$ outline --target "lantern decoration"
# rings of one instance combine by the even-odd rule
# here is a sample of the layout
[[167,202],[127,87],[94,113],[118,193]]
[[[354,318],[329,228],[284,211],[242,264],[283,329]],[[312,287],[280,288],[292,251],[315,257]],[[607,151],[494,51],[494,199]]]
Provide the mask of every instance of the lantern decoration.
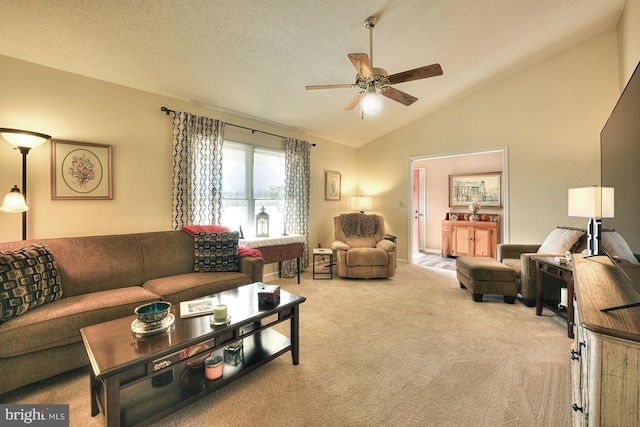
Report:
[[256,214],[256,237],[269,237],[269,215],[265,211],[264,205],[263,207],[262,205],[260,213]]

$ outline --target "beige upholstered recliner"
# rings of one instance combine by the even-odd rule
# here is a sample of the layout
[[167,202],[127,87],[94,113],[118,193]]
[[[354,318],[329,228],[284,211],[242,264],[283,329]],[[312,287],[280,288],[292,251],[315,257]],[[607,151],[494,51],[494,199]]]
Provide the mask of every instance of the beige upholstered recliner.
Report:
[[395,256],[396,246],[394,242],[385,239],[385,232],[384,221],[381,216],[358,213],[349,213],[334,217],[335,235],[335,240],[330,246],[336,253],[338,272],[338,277],[355,278],[383,278],[395,276]]

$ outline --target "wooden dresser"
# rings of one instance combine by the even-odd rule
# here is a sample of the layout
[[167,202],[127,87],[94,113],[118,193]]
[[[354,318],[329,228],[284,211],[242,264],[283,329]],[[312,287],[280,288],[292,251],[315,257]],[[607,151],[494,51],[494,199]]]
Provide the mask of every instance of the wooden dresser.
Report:
[[[450,216],[452,214],[447,214],[447,219],[442,221],[442,248],[441,253],[442,257],[451,256],[490,257],[496,258],[497,254],[497,245],[499,238],[499,215],[495,214],[487,215],[480,215],[485,219],[484,221],[452,220]],[[460,214],[461,218],[467,215]]]
[[[574,417],[574,426],[640,426],[640,306],[602,313],[601,309],[640,301],[640,292],[614,267],[609,259],[603,256],[590,258],[573,255],[573,273],[576,302],[575,307],[575,338],[571,354],[572,393]],[[640,267],[632,277],[640,286]]]

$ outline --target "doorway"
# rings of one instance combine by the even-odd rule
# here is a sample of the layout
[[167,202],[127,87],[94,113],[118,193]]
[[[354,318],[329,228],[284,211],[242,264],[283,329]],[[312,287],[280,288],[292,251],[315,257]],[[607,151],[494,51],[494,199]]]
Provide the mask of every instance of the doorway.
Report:
[[457,175],[501,172],[501,186],[502,206],[498,208],[486,208],[481,211],[485,213],[500,213],[500,227],[499,243],[508,241],[508,153],[507,146],[479,151],[433,156],[419,156],[410,158],[409,176],[411,180],[409,184],[411,205],[408,210],[410,228],[409,233],[410,241],[408,247],[409,251],[408,262],[413,263],[413,259],[421,254],[441,255],[442,239],[441,223],[448,212],[468,213],[463,207],[449,208],[449,184],[450,176]]

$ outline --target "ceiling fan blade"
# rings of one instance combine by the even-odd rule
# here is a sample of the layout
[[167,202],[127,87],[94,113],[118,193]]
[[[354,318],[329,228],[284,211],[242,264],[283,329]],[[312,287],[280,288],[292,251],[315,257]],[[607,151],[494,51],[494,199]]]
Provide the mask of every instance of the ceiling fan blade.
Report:
[[418,98],[396,89],[391,87],[387,87],[381,94],[385,96],[406,106],[408,106],[412,104],[418,100]]
[[360,93],[350,100],[350,102],[341,110],[344,111],[348,111],[354,109],[360,102],[364,96],[365,94],[364,92],[360,92]]
[[360,76],[366,78],[370,78],[374,77],[374,74],[372,65],[368,55],[365,53],[349,53],[348,56]]
[[415,80],[431,77],[442,75],[443,71],[439,63],[430,65],[403,72],[390,75],[387,78],[390,84],[395,84]]
[[357,86],[353,84],[334,84],[332,85],[311,85],[305,86],[305,89],[308,90],[329,89],[344,88],[352,88]]

